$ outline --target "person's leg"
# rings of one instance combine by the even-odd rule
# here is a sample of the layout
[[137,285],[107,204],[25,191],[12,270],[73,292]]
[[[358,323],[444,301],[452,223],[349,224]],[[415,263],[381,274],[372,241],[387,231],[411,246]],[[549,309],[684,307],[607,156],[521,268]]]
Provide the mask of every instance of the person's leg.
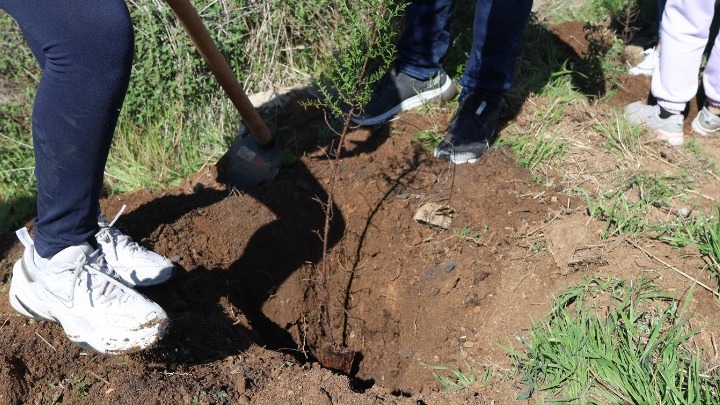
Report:
[[686,103],[695,96],[698,86],[697,78],[703,54],[707,41],[714,10],[714,0],[669,0],[666,5],[661,27],[661,40],[663,44],[663,50],[660,56],[658,67],[653,75],[651,89],[653,96],[657,98],[659,105],[669,111],[679,113],[685,109]]
[[[705,69],[703,75],[703,85],[705,90],[705,94],[713,107],[718,107],[720,104],[720,35],[715,40],[712,51],[710,55]],[[720,114],[720,110],[714,109],[713,113]]]
[[692,123],[692,127],[695,132],[705,136],[714,134],[720,131],[720,36],[716,36],[702,77],[705,94],[707,98],[705,105],[698,113]]
[[465,72],[460,82],[463,89],[459,99],[460,104],[448,127],[447,135],[434,151],[434,156],[457,164],[473,163],[488,150],[495,137],[499,111],[504,96],[510,88],[513,82],[516,60],[532,6],[532,0],[478,0],[476,6],[472,47]]
[[[657,9],[658,13],[657,18],[659,24],[657,25],[661,26],[660,25],[664,11],[667,1],[665,0],[658,0],[657,3]],[[660,29],[660,27],[657,28]],[[658,34],[660,34],[659,31]]]
[[442,67],[441,62],[448,50],[451,38],[450,27],[455,0],[416,0],[410,2],[407,7],[404,18],[404,29],[397,46],[398,50],[397,66],[399,71],[420,80],[425,80],[436,74]]
[[463,94],[472,93],[479,95],[492,105],[499,106],[502,98],[510,88],[514,77],[516,60],[522,41],[524,30],[530,15],[533,0],[477,0],[473,30],[473,42],[465,72],[459,83],[463,88]]
[[132,23],[125,3],[121,0],[96,2],[87,0],[69,2],[50,0],[27,1],[19,0],[0,0],[0,5],[17,21],[43,70],[34,104],[32,126],[36,164],[38,216],[35,223],[35,246],[41,257],[50,257],[64,248],[87,241],[94,244],[94,236],[98,229],[99,199],[107,157],[115,127],[130,77],[134,41]]
[[657,105],[648,105],[638,102],[629,104],[625,109],[625,118],[632,123],[646,126],[653,130],[655,138],[676,146],[684,144],[683,118],[682,113],[688,103],[696,94],[698,86],[698,76],[702,55],[707,42],[714,9],[714,0],[668,0],[664,8],[661,25],[661,39],[663,46],[659,59],[659,63],[652,76],[651,92],[657,100]]
[[69,339],[81,346],[103,353],[117,354],[141,350],[155,343],[165,333],[169,320],[162,308],[117,279],[115,273],[109,269],[95,239],[98,229],[98,200],[110,144],[129,79],[133,53],[133,29],[125,0],[107,0],[99,2],[88,0],[61,1],[49,0],[0,0],[0,6],[17,20],[43,71],[35,100],[32,125],[38,184],[38,217],[36,221],[34,243],[25,227],[18,230],[17,235],[25,247],[24,255],[15,263],[8,297],[13,309],[28,317],[60,323]]
[[398,44],[398,56],[395,62],[376,85],[369,101],[363,108],[362,112],[352,118],[353,122],[365,126],[383,124],[400,112],[419,107],[432,101],[453,99],[457,93],[457,86],[442,68],[441,63],[450,43],[450,33],[449,29],[454,0],[417,0],[409,2],[404,19],[404,29]]

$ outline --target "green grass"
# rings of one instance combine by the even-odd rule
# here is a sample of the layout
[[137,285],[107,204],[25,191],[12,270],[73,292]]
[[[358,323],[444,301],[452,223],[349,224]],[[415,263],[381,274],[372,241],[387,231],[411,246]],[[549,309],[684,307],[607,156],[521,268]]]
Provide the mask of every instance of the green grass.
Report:
[[34,210],[35,190],[34,163],[29,115],[24,114],[23,99],[0,105],[0,133],[0,230],[14,228],[20,226],[23,219],[28,219]]
[[562,158],[568,146],[561,133],[554,133],[555,127],[564,114],[566,107],[579,96],[570,90],[568,78],[560,78],[549,85],[543,90],[543,94],[549,106],[543,109],[539,109],[531,120],[532,124],[530,128],[516,129],[497,140],[496,145],[509,147],[515,154],[517,159],[520,164],[530,169],[534,169],[542,165],[548,165]]
[[415,143],[428,150],[432,150],[443,140],[443,136],[434,131],[430,130],[425,130],[419,132],[413,140]]
[[471,242],[475,244],[480,245],[483,243],[484,239],[488,232],[488,228],[486,224],[481,231],[472,227],[466,226],[456,231],[456,236],[465,241]]
[[[210,73],[205,63],[167,5],[161,0],[128,3],[135,29],[136,44],[132,78],[118,124],[106,170],[106,186],[112,192],[124,192],[141,188],[162,188],[175,185],[205,164],[217,161],[237,135],[241,119]],[[337,78],[349,61],[368,54],[367,43],[386,43],[369,51],[387,53],[392,37],[388,31],[374,41],[363,40],[377,13],[377,3],[369,0],[349,3],[332,0],[305,0],[258,2],[235,0],[199,0],[194,3],[210,33],[248,93],[325,80],[331,76]],[[8,230],[27,220],[32,214],[35,189],[30,121],[33,95],[41,73],[16,24],[9,16],[0,12],[0,63],[3,88],[12,88],[12,99],[0,99],[0,164],[0,230]],[[291,165],[297,158],[288,146],[283,157],[283,164]],[[383,29],[397,30],[399,19],[396,14]],[[369,83],[382,73],[380,68],[376,74],[365,78]],[[392,55],[372,54],[376,60]]]
[[433,375],[444,389],[450,391],[462,391],[471,388],[478,383],[475,371],[471,365],[466,360],[465,365],[465,370],[439,365],[424,365],[431,370]]
[[687,309],[691,291],[682,303],[644,278],[630,282],[614,279],[591,278],[571,288],[556,298],[550,314],[531,328],[528,342],[520,349],[506,348],[517,370],[516,381],[521,390],[517,399],[534,397],[544,402],[565,403],[623,404],[627,403],[648,404],[720,404],[720,379],[705,375],[699,354],[690,350],[689,339],[696,332],[689,329]]
[[[625,177],[623,182],[613,190],[599,193],[595,198],[583,191],[589,215],[595,218],[605,221],[606,227],[603,233],[603,238],[625,234],[633,236],[645,236],[654,237],[664,232],[677,214],[677,207],[686,203],[689,198],[685,190],[691,190],[694,186],[694,180],[680,169],[677,174],[661,175],[645,172],[636,173]],[[626,148],[617,148],[617,151],[624,151]],[[671,213],[676,212],[672,216],[662,213]]]
[[697,247],[699,251],[707,260],[710,268],[716,279],[720,282],[720,222],[717,217],[720,216],[720,205],[715,210],[716,215],[712,215],[698,214],[687,219],[683,218],[679,218],[671,224],[664,228],[662,233],[658,238],[675,246],[684,246],[693,245]]
[[636,159],[636,155],[640,152],[641,142],[641,137],[644,132],[642,126],[633,125],[626,121],[620,112],[616,110],[610,118],[602,120],[596,118],[593,127],[597,132],[605,136],[605,147],[620,158],[626,159],[632,161]]

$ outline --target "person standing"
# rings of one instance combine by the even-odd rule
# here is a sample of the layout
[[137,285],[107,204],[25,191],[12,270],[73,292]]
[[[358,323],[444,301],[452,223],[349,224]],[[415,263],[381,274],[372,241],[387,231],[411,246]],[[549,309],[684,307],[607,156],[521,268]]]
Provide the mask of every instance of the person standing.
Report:
[[9,297],[12,307],[25,316],[59,323],[71,341],[85,348],[102,353],[118,354],[144,349],[159,341],[170,321],[164,309],[131,287],[152,285],[168,280],[173,266],[169,260],[140,246],[100,216],[99,199],[105,167],[113,135],[129,82],[134,49],[133,26],[124,0],[93,1],[89,0],[60,1],[52,0],[0,0],[0,8],[16,20],[42,71],[33,106],[32,129],[37,185],[37,217],[34,222],[34,241],[25,227],[16,232],[25,247],[23,255],[14,265]]
[[[459,83],[463,87],[458,100],[459,107],[450,121],[444,138],[434,151],[434,156],[456,164],[473,163],[487,151],[496,136],[498,117],[504,96],[512,85],[516,60],[532,6],[532,0],[477,0],[473,26],[473,40],[465,71]],[[409,3],[404,18],[404,28],[397,46],[398,56],[395,62],[376,86],[370,100],[361,113],[352,119],[356,124],[370,126],[384,123],[400,112],[415,108],[434,100],[450,100],[457,95],[458,90],[456,85],[443,69],[442,62],[451,44],[450,23],[456,0],[414,0]]]
[[[667,0],[661,26],[661,39],[663,46],[658,67],[652,75],[651,92],[657,100],[657,105],[649,105],[639,102],[632,103],[625,108],[626,119],[633,124],[644,125],[652,129],[656,138],[676,146],[684,144],[683,114],[688,102],[694,98],[698,89],[698,77],[704,52],[709,38],[715,7],[715,0]],[[704,136],[716,133],[720,130],[720,53],[717,44],[720,37],[716,37],[715,44],[709,56],[702,78],[707,101],[692,123],[693,131]]]

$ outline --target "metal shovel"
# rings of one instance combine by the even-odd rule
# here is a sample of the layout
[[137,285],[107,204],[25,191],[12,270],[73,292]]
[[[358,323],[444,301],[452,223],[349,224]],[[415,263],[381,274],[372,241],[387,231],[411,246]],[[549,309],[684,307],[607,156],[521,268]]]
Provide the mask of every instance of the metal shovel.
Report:
[[167,0],[167,2],[183,26],[212,72],[236,108],[249,131],[250,135],[240,133],[227,154],[228,160],[226,177],[227,183],[241,189],[248,189],[259,184],[272,181],[278,173],[280,164],[280,152],[268,128],[248,98],[228,63],[211,38],[197,11],[189,0]]

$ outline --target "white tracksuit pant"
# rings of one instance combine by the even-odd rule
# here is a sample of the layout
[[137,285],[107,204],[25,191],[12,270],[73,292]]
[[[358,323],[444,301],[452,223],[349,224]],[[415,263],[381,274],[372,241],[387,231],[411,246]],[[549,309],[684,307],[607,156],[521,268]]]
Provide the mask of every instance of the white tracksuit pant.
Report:
[[[702,57],[707,41],[715,7],[715,0],[667,0],[661,23],[661,49],[658,68],[653,73],[651,90],[659,105],[668,110],[683,111],[687,103],[695,97],[698,87],[698,75]],[[720,105],[720,40],[718,35],[703,75],[704,90],[709,102],[715,105]]]

